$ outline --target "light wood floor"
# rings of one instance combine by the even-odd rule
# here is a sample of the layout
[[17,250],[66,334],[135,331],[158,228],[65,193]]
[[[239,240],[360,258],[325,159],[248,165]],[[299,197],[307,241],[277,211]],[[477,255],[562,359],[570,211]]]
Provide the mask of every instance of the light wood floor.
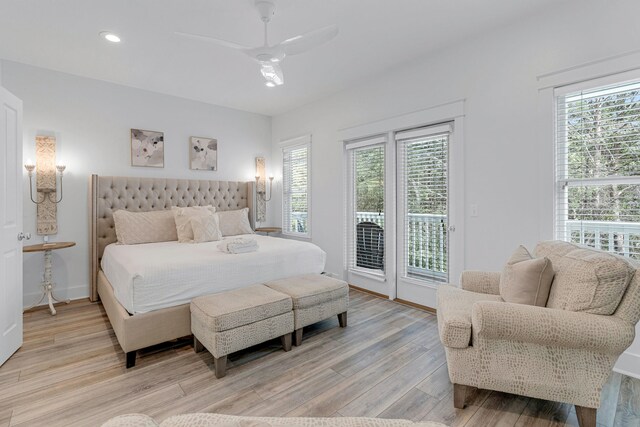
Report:
[[[199,411],[270,416],[365,416],[439,421],[451,426],[578,426],[573,406],[476,389],[464,410],[454,410],[452,403],[452,387],[448,379],[443,349],[438,340],[435,315],[352,290],[348,329],[339,329],[335,318],[305,330],[303,345],[285,354],[279,347],[279,340],[230,356],[227,377],[216,381],[212,369],[212,357],[206,352],[195,354],[191,346],[184,341],[146,351],[139,356],[135,369],[124,369],[124,357],[101,305],[79,302],[60,307],[56,318],[43,309],[25,314],[25,345],[0,370],[0,426],[94,426],[119,413],[144,412],[160,420],[174,414]],[[603,392],[603,404],[597,421],[605,426],[640,426],[640,381],[614,373]]]

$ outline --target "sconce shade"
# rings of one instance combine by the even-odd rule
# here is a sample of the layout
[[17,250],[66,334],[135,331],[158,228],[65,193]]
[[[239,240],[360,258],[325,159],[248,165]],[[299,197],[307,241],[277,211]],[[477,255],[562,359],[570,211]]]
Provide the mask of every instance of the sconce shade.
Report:
[[54,137],[42,136],[36,136],[36,201],[43,201],[37,204],[37,234],[42,235],[48,235],[57,234],[58,230],[57,217],[57,198],[56,156],[56,140]]

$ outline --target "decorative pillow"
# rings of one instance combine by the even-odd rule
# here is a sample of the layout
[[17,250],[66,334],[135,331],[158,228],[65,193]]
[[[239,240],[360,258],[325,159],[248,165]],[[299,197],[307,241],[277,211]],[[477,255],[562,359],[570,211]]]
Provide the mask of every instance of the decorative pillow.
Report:
[[117,210],[113,214],[117,239],[119,243],[128,245],[169,241],[173,241],[178,240],[173,213],[169,210],[152,211],[144,212],[132,212],[124,210]]
[[547,307],[572,311],[576,311],[602,315],[610,315],[615,312],[634,274],[634,270],[627,260],[619,256],[591,248],[572,245],[574,249],[566,253],[560,252],[549,254],[549,258],[552,259],[556,273],[553,285],[548,300]]
[[222,240],[222,235],[219,226],[219,218],[218,214],[210,214],[208,215],[199,215],[190,217],[190,221],[194,237],[193,241],[196,243],[215,241]]
[[190,219],[195,216],[200,216],[214,214],[215,212],[215,208],[211,206],[196,206],[192,207],[172,207],[172,211],[174,215],[175,225],[177,233],[177,240],[181,243],[188,243],[193,242],[194,236]]
[[228,236],[246,234],[255,234],[249,222],[248,215],[249,208],[245,208],[237,210],[218,211],[220,228],[223,236]]
[[521,245],[516,250],[511,257],[504,268],[500,280],[500,295],[507,302],[539,306],[543,307],[546,306],[554,274],[551,261],[547,258],[533,258],[527,249]]

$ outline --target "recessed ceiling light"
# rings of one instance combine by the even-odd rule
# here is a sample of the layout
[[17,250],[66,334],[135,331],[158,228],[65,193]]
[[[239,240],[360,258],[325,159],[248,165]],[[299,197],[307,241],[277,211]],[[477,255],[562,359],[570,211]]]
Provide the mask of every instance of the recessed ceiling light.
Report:
[[101,32],[99,35],[108,41],[115,43],[117,43],[121,42],[121,41],[120,37],[115,34],[105,31]]
[[265,82],[265,84],[266,86],[271,88],[276,86],[276,84],[271,81],[269,81]]

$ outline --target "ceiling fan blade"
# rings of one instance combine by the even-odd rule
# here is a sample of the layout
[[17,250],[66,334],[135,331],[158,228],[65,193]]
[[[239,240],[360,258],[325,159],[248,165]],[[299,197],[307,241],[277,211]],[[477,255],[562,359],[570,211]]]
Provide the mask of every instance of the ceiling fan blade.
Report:
[[283,74],[282,69],[279,63],[267,62],[261,62],[261,72],[266,81],[267,86],[271,87],[278,86],[284,84],[284,78]]
[[232,42],[225,40],[202,35],[189,33],[179,32],[175,32],[175,34],[180,36],[211,43],[216,44],[221,46],[238,50],[245,51],[252,49],[252,48]]
[[282,47],[286,55],[294,55],[302,53],[321,45],[333,39],[338,33],[338,29],[337,25],[332,25],[319,29],[294,37],[288,39],[280,43],[277,47]]

